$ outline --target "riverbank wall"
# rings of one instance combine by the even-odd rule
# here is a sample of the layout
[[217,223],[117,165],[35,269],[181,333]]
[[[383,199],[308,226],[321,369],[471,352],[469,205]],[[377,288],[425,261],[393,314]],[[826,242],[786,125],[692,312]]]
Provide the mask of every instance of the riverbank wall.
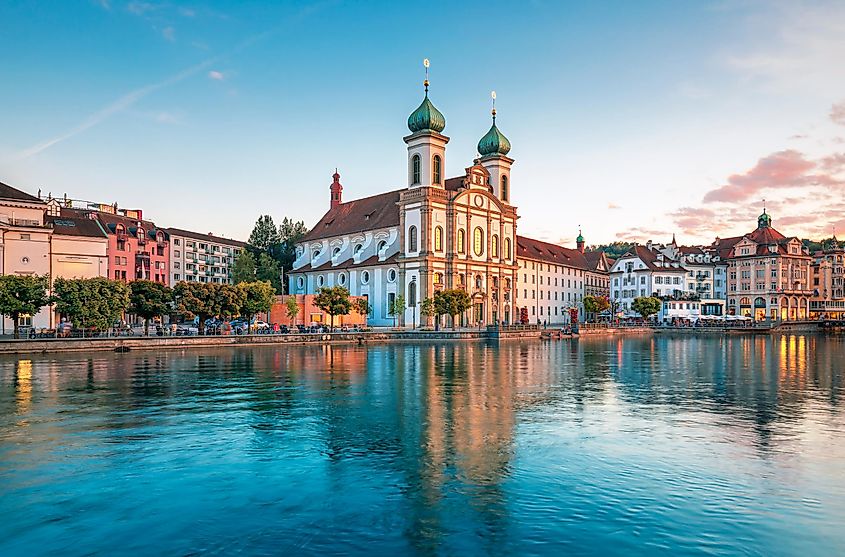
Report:
[[[435,342],[492,340],[497,341],[526,340],[540,340],[544,331],[540,329],[512,330],[491,329],[463,330],[420,331],[400,330],[303,334],[153,337],[80,338],[66,339],[25,339],[0,341],[0,354],[53,353],[63,352],[106,351],[124,352],[138,350],[163,350],[233,346],[274,346],[316,344],[363,344],[389,342]],[[600,329],[582,330],[582,336],[593,336],[627,334],[649,334],[653,331],[648,328],[624,328],[620,329]]]

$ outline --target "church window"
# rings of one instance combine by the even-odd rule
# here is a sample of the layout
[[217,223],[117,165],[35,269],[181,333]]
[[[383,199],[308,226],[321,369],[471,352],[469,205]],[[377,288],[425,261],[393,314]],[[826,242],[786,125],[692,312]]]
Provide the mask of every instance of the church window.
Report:
[[408,286],[408,299],[407,303],[408,307],[416,307],[416,281],[411,281]]
[[324,284],[324,277],[321,275],[320,274],[317,278],[317,285],[318,287],[322,287]]
[[419,184],[421,179],[421,159],[419,155],[415,154],[412,158],[412,184]]
[[473,249],[476,256],[481,256],[484,252],[484,233],[481,227],[476,227],[474,231],[473,242]]
[[442,166],[442,160],[439,155],[435,155],[433,159],[433,171],[432,182],[435,184],[441,184]]
[[355,246],[354,253],[356,254],[360,253],[363,249],[363,245],[362,244],[358,244]]
[[369,281],[370,275],[369,277],[369,272],[365,270],[365,271],[362,272],[361,276],[361,280],[362,284],[367,284]]
[[457,236],[457,253],[465,253],[465,231],[459,228]]
[[492,257],[499,257],[499,239],[498,235],[493,235],[491,238],[491,253]]
[[418,246],[417,227],[413,225],[408,228],[408,252],[415,252],[418,250]]
[[507,261],[511,259],[511,242],[510,238],[506,238],[504,241],[504,257]]
[[339,247],[337,247],[333,249],[332,256],[333,258],[338,256],[341,252],[341,248]]
[[378,251],[380,252],[385,248],[387,244],[386,241],[383,240],[378,243]]
[[396,279],[396,270],[394,269],[389,269],[387,276],[388,276],[388,281],[393,283]]
[[443,251],[443,228],[437,225],[434,232],[434,247],[435,251]]
[[346,281],[346,275],[342,273],[338,275],[338,283],[341,285],[345,285]]
[[507,174],[501,177],[501,197],[503,201],[507,202],[509,194],[508,187],[509,187]]

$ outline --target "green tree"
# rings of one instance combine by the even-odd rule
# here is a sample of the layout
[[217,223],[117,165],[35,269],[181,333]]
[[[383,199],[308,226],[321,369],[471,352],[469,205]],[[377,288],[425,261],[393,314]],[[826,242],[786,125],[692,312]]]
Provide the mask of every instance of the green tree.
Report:
[[604,296],[600,296],[586,295],[583,301],[584,305],[584,309],[587,314],[592,314],[596,320],[598,314],[610,308],[610,302],[608,298]]
[[651,297],[641,296],[643,297],[638,297],[633,300],[631,308],[638,313],[645,319],[647,319],[659,311],[662,303],[661,300],[655,297]]
[[314,300],[314,304],[323,311],[330,315],[330,326],[334,328],[334,317],[337,315],[348,315],[352,309],[352,302],[349,295],[349,291],[344,287],[338,285],[333,287],[324,287],[320,289]]
[[255,258],[252,253],[245,249],[240,252],[240,253],[234,260],[232,268],[232,281],[236,284],[254,281],[256,277],[257,266]]
[[468,293],[461,289],[452,289],[435,292],[434,300],[435,307],[438,315],[450,315],[453,329],[456,327],[456,317],[472,307],[472,302]]
[[291,326],[295,325],[295,321],[297,316],[300,311],[300,307],[296,300],[295,296],[291,295],[287,297],[285,303],[287,316],[290,320]]
[[288,274],[292,269],[296,257],[295,246],[304,237],[308,230],[303,221],[295,221],[285,217],[278,228],[280,243],[279,248],[274,255],[279,262],[283,271]]
[[129,284],[130,292],[129,303],[129,312],[144,319],[144,335],[149,336],[149,326],[150,320],[168,313],[172,307],[173,297],[173,291],[165,285],[157,282],[146,280],[136,280]]
[[57,278],[54,283],[54,293],[56,300],[56,311],[83,327],[94,327],[101,330],[108,329],[115,321],[120,320],[130,303],[130,290],[128,285],[122,282],[110,280],[103,277],[96,277],[88,279],[69,279]]
[[192,282],[181,281],[174,288],[174,299],[178,313],[190,318],[194,317],[198,317],[198,328],[202,331],[204,325],[207,320],[218,315],[219,308],[214,290],[213,285],[208,283]]
[[230,319],[241,314],[245,298],[245,294],[243,290],[237,286],[226,284],[210,284],[211,289],[215,300],[214,305],[217,310],[217,315],[222,319]]
[[[428,327],[430,323],[431,317],[438,317],[436,306],[432,298],[426,298],[420,301],[420,314],[426,318],[426,327]],[[439,326],[439,319],[436,325]]]
[[14,326],[14,338],[19,339],[19,319],[21,315],[36,315],[41,308],[52,302],[47,293],[49,282],[48,276],[33,276],[1,275],[0,280],[0,314],[7,315],[12,318]]
[[270,254],[280,242],[279,232],[270,215],[261,215],[258,219],[250,235],[248,242],[250,245],[263,252]]
[[372,308],[368,301],[368,299],[364,297],[359,297],[352,302],[354,311],[365,318],[365,322],[372,310]]
[[241,315],[245,316],[251,325],[254,314],[264,312],[269,312],[275,300],[275,291],[270,283],[266,281],[242,282],[237,287],[243,292],[243,299],[240,310]]
[[[397,325],[397,321],[401,319],[406,309],[406,304],[404,296],[400,295],[395,296],[392,304],[388,308],[388,315],[393,316],[394,322],[394,327],[398,326]],[[398,322],[401,324],[401,321]]]
[[271,256],[265,253],[260,253],[258,259],[257,268],[254,280],[267,281],[271,283],[274,289],[278,292],[283,292],[282,276],[280,263],[272,258]]
[[609,257],[616,259],[628,252],[635,244],[628,242],[615,241],[608,244],[594,245],[589,247],[587,251],[604,251],[607,255]]

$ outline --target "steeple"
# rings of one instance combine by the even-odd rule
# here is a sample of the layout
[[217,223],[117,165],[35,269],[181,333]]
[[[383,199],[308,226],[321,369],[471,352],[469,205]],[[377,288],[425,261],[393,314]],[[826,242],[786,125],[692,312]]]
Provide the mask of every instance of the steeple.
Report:
[[582,253],[582,255],[585,251],[585,240],[582,234],[582,231],[579,225],[579,233],[576,239],[576,244],[578,251]]
[[446,124],[445,117],[434,106],[429,99],[428,95],[429,81],[428,77],[429,59],[424,59],[425,77],[424,83],[425,95],[423,102],[408,118],[408,128],[413,133],[403,138],[408,146],[408,183],[410,188],[433,186],[443,187],[445,183],[445,149],[449,138],[441,134]]
[[762,229],[763,228],[770,228],[772,225],[772,221],[771,216],[767,214],[765,204],[765,198],[763,201],[763,210],[762,214],[758,218],[758,228]]
[[339,181],[340,176],[336,168],[334,175],[333,176],[333,181],[330,187],[331,196],[330,197],[330,208],[333,209],[342,203],[342,192],[343,188]]
[[492,105],[492,125],[489,131],[480,139],[477,148],[481,157],[480,162],[490,174],[490,182],[495,196],[505,203],[510,203],[511,193],[510,172],[513,160],[507,156],[511,148],[510,142],[498,128],[496,124],[497,111],[495,106],[496,98],[496,91],[491,91]]

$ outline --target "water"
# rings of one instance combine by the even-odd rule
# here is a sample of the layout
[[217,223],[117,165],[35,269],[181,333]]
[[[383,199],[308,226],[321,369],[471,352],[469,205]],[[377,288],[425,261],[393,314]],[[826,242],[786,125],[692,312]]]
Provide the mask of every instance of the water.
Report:
[[642,337],[527,343],[396,344],[366,347],[226,348],[188,351],[74,354],[0,358],[0,549],[1,555],[175,555],[412,554],[799,555],[845,554],[845,365],[845,338],[786,336],[723,339]]

